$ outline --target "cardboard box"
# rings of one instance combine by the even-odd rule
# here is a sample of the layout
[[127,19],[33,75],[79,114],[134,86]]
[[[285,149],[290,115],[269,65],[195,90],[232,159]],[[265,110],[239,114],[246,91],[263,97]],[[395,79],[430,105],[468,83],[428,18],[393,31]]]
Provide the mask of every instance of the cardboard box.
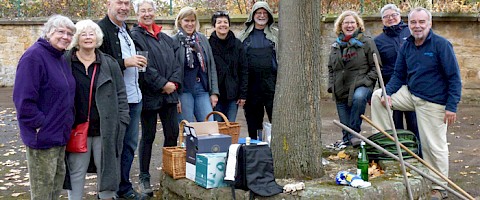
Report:
[[225,175],[226,163],[226,159],[227,153],[206,153],[202,154],[197,154],[196,161],[197,159],[196,165],[196,169],[195,182],[199,185],[205,188],[210,189],[208,188],[226,187],[227,185],[223,180]]
[[186,173],[185,177],[190,180],[195,181],[196,171],[196,166],[197,165],[193,164],[186,162]]
[[196,153],[216,153],[227,152],[229,147],[231,144],[231,136],[220,134],[215,135],[201,136],[195,137],[192,135],[187,135],[186,142],[186,146],[187,156],[186,160],[187,162],[195,165],[196,161]]

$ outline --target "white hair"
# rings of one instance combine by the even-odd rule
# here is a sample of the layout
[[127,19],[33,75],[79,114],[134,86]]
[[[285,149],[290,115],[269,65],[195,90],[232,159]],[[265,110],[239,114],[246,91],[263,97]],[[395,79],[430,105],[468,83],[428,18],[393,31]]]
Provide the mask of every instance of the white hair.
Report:
[[145,3],[150,3],[152,6],[155,12],[156,10],[157,12],[157,7],[156,3],[152,0],[134,0],[133,3],[133,5],[134,11],[137,15],[139,11],[139,7]]
[[58,28],[66,28],[75,33],[76,29],[74,23],[68,17],[60,15],[56,14],[58,15],[52,15],[44,25],[42,29],[41,38],[48,40],[52,33]]
[[69,49],[76,47],[78,48],[78,41],[80,34],[81,34],[88,28],[90,28],[94,30],[95,31],[96,43],[96,48],[100,47],[103,42],[103,33],[101,29],[98,25],[98,24],[89,19],[87,20],[82,20],[77,22],[75,26],[77,30],[72,39],[72,41],[68,48]]

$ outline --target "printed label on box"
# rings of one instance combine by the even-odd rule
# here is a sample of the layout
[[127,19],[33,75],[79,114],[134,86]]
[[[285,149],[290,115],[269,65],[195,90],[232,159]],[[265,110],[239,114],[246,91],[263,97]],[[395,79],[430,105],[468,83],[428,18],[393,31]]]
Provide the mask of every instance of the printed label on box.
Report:
[[205,153],[203,154],[197,154],[197,156],[195,182],[199,185],[207,189],[212,188],[221,187],[225,187],[228,185],[223,181],[225,174],[225,169],[226,153]]

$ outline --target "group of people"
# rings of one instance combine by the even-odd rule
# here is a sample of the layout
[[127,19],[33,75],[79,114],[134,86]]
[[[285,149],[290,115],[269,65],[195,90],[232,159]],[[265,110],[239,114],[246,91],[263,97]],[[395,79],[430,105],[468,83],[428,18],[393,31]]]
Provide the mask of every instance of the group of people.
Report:
[[[408,23],[404,23],[401,18],[400,8],[393,4],[387,4],[380,11],[384,27],[382,33],[373,39],[365,34],[364,22],[355,11],[345,11],[335,20],[334,31],[338,37],[332,45],[328,64],[329,76],[329,84],[328,91],[335,101],[340,122],[355,131],[361,133],[362,116],[365,112],[367,103],[371,103],[372,121],[385,131],[393,128],[386,107],[390,106],[393,111],[394,128],[403,128],[405,114],[407,128],[416,134],[419,138],[421,146],[421,155],[426,162],[448,177],[448,148],[446,136],[447,126],[453,124],[456,120],[457,105],[460,101],[462,85],[458,63],[451,42],[431,31],[432,23],[432,15],[426,8],[413,8],[408,15]],[[382,93],[382,89],[374,90],[378,77],[373,54],[380,55],[381,75],[385,83],[386,97]],[[335,145],[339,146],[359,145],[361,140],[348,132],[344,130],[342,140]],[[447,191],[440,185],[433,185],[431,195],[432,199],[442,199],[447,197]],[[447,182],[435,174],[430,174],[446,187]]]
[[[156,3],[152,0],[135,0],[132,5],[138,21],[130,30],[125,22],[131,9],[130,0],[107,0],[107,15],[97,23],[90,20],[81,20],[75,24],[66,16],[54,15],[45,23],[40,37],[23,55],[18,63],[13,98],[16,108],[21,137],[26,146],[32,199],[57,199],[63,187],[68,190],[69,199],[81,199],[84,195],[85,176],[87,172],[97,173],[98,199],[111,199],[119,197],[126,199],[142,199],[153,194],[149,173],[158,115],[162,123],[165,140],[163,146],[175,146],[179,135],[178,121],[203,121],[212,110],[223,112],[230,121],[235,121],[239,105],[244,108],[250,138],[257,138],[257,129],[262,129],[264,113],[272,120],[272,111],[278,65],[276,56],[278,41],[272,11],[266,2],[255,3],[242,31],[237,38],[230,28],[230,17],[227,11],[218,11],[213,14],[211,22],[214,30],[209,39],[198,31],[200,27],[195,9],[188,7],[181,9],[175,20],[176,34],[171,37],[161,31],[163,27],[155,23]],[[328,63],[329,79],[328,90],[335,101],[340,122],[361,133],[362,116],[365,112],[367,104],[371,102],[373,120],[383,129],[391,129],[385,106],[390,106],[394,111],[395,128],[403,128],[403,114],[407,120],[407,127],[421,139],[423,159],[448,177],[448,148],[446,140],[447,125],[455,123],[458,102],[461,96],[461,82],[458,65],[451,43],[431,30],[432,14],[424,8],[413,9],[408,15],[408,23],[402,22],[400,10],[392,3],[381,8],[383,33],[373,39],[365,34],[364,22],[355,11],[346,11],[339,15],[333,26],[337,39],[332,45]],[[71,128],[89,120],[87,153],[64,152]],[[140,192],[134,190],[130,179],[130,172],[138,142]],[[379,55],[387,96],[383,96],[380,90],[374,91],[379,76],[375,68],[374,53]],[[358,145],[362,140],[343,130],[343,137],[339,145]],[[433,197],[443,198],[447,195],[441,186],[433,186]],[[140,121],[142,129],[142,138],[138,141]],[[148,55],[138,55],[137,51],[148,51]],[[219,116],[215,116],[215,121],[223,121]],[[143,73],[138,70],[147,67]]]
[[[13,94],[21,137],[26,146],[31,189],[31,199],[58,199],[62,189],[68,190],[68,199],[83,199],[86,172],[97,173],[97,190],[99,199],[142,199],[153,195],[149,173],[153,142],[155,138],[158,115],[162,123],[165,147],[177,145],[179,120],[203,121],[207,115],[214,110],[224,113],[230,121],[235,121],[239,105],[244,107],[250,137],[257,138],[257,129],[261,129],[265,109],[271,121],[277,69],[276,49],[278,42],[272,11],[266,2],[256,2],[243,30],[238,39],[230,29],[230,17],[227,11],[216,11],[212,17],[213,32],[209,39],[199,31],[200,25],[194,8],[186,7],[180,10],[175,21],[176,34],[171,37],[161,31],[163,27],[155,23],[156,3],[152,0],[135,0],[132,5],[138,21],[130,30],[125,22],[132,6],[130,0],[107,0],[107,15],[99,21],[81,20],[75,24],[67,17],[55,14],[44,24],[41,36],[21,57],[18,64]],[[65,152],[65,146],[69,139],[72,128],[88,121],[87,153]],[[135,190],[130,180],[130,172],[138,144],[140,192]],[[139,141],[139,126],[141,122],[142,133]],[[218,115],[214,120],[223,121]],[[149,52],[140,55],[139,51]]]

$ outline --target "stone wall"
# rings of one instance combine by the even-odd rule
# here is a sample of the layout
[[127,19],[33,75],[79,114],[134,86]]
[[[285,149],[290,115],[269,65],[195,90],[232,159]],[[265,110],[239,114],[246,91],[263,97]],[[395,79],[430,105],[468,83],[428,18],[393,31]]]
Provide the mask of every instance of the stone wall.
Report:
[[[433,30],[439,34],[450,40],[454,47],[460,67],[463,84],[463,88],[462,101],[480,103],[479,98],[474,98],[480,96],[480,54],[479,31],[480,33],[479,19],[477,15],[457,15],[453,16],[440,14],[434,16],[433,23]],[[20,57],[27,48],[34,43],[39,36],[41,27],[45,21],[44,20],[26,21],[20,21],[0,20],[0,29],[2,32],[0,35],[0,86],[13,86],[16,66]],[[323,71],[319,76],[322,80],[322,86],[320,94],[323,98],[329,98],[330,94],[326,93],[328,78],[327,62],[330,49],[330,45],[335,39],[333,28],[334,17],[324,17],[322,27],[323,32],[321,33],[324,37],[321,54]],[[367,35],[376,36],[381,32],[383,26],[379,16],[364,16]],[[162,25],[165,32],[170,35],[174,33],[173,26],[174,20],[170,19],[160,19],[156,22]],[[244,17],[232,18],[232,30],[237,33],[244,28],[243,22],[247,19]],[[212,27],[208,18],[201,18],[201,26],[200,31],[208,36],[212,31]],[[128,24],[136,23],[134,19],[129,19]]]

